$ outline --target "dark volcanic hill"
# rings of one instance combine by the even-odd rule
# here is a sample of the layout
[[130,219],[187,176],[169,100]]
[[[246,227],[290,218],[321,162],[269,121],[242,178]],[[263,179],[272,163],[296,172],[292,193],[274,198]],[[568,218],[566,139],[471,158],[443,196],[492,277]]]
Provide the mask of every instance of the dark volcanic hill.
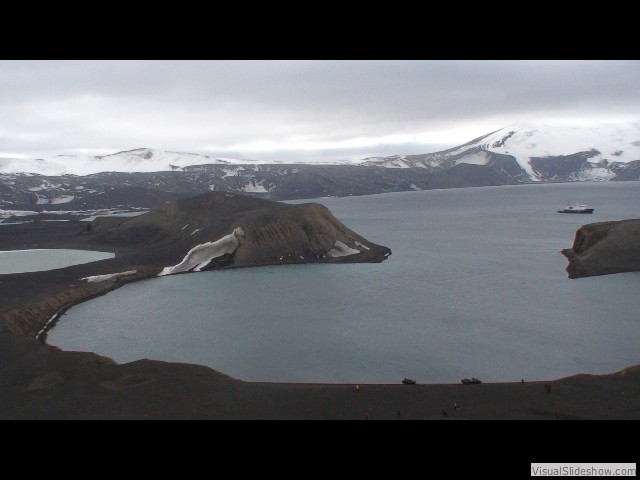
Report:
[[448,169],[435,172],[420,168],[395,169],[377,166],[329,165],[209,165],[189,166],[179,171],[126,173],[118,172],[106,172],[84,176],[68,175],[49,177],[36,174],[0,174],[0,209],[10,210],[51,211],[88,211],[102,209],[135,208],[153,208],[174,200],[213,191],[238,193],[276,200],[374,194],[440,188],[499,185],[511,183],[511,177],[501,171],[478,165],[461,164]]
[[392,252],[388,248],[373,244],[348,228],[332,215],[326,207],[313,203],[293,205],[230,193],[212,192],[168,203],[143,215],[125,220],[108,218],[96,220],[85,234],[88,242],[95,248],[118,250],[124,246],[139,258],[136,264],[174,266],[187,259],[186,264],[171,273],[214,268],[224,266],[246,266],[289,263],[340,262],[381,262]]
[[640,219],[604,222],[583,225],[576,233],[573,248],[563,250],[562,253],[570,260],[567,269],[570,278],[576,278],[626,272],[640,271]]

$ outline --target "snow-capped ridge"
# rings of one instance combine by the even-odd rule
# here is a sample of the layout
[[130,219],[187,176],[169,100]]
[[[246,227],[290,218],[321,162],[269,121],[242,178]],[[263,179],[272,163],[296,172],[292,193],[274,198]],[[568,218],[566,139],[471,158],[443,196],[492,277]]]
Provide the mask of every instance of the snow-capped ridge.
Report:
[[[230,166],[247,165],[278,164],[283,162],[278,160],[262,161],[253,159],[212,156],[202,154],[159,150],[145,147],[122,151],[112,154],[95,156],[79,155],[59,155],[46,159],[0,158],[0,174],[29,173],[51,176],[72,175],[83,176],[106,172],[141,173],[168,171],[180,171],[187,167],[195,167],[203,165],[226,165]],[[316,164],[329,165],[352,165],[356,162],[346,161],[320,161]],[[289,163],[307,163],[294,161]]]
[[[447,150],[419,155],[396,155],[384,157],[371,157],[355,161],[287,162],[288,164],[374,166],[398,169],[422,168],[435,173],[463,164],[489,166],[502,175],[506,172],[507,181],[525,182],[546,181],[575,181],[582,178],[610,179],[616,176],[616,170],[612,165],[624,166],[640,159],[640,122],[631,122],[590,126],[553,124],[538,122],[524,122],[509,125]],[[263,161],[213,156],[202,154],[160,150],[144,147],[101,156],[61,155],[46,159],[0,158],[0,174],[43,175],[50,176],[75,175],[82,176],[104,172],[141,173],[206,170],[207,166],[229,167],[224,177],[237,176],[242,165],[260,169],[262,165],[274,165],[284,163],[278,160]],[[251,193],[270,193],[274,185],[265,185],[258,180],[248,179],[237,189]]]
[[139,148],[118,152],[113,154],[96,156],[68,155],[59,155],[46,159],[34,159],[0,158],[0,173],[30,173],[51,176],[58,176],[69,174],[82,176],[106,172],[122,172],[126,173],[143,172],[170,171],[180,170],[187,166],[207,164],[222,165],[235,165],[257,163],[253,160],[216,157],[198,154],[157,150],[148,148]]
[[596,126],[564,125],[554,125],[538,122],[527,122],[509,125],[463,144],[443,151],[420,155],[392,156],[365,159],[361,164],[398,168],[400,160],[408,167],[423,168],[436,172],[461,164],[470,164],[490,166],[497,162],[501,164],[495,170],[503,170],[510,161],[511,176],[515,173],[513,169],[520,170],[521,181],[566,181],[609,180],[617,175],[612,165],[622,166],[640,159],[640,122],[611,124],[601,124]]

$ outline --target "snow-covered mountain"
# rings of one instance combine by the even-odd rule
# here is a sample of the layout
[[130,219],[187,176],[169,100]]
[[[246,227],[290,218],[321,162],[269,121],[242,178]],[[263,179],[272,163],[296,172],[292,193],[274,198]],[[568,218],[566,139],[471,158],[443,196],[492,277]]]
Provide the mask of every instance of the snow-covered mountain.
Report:
[[[269,162],[252,160],[216,157],[190,153],[164,151],[146,148],[141,148],[103,156],[85,156],[63,155],[56,156],[49,159],[34,159],[0,158],[0,173],[33,173],[50,176],[73,175],[88,175],[105,172],[125,172],[123,173],[174,171],[190,166],[199,165],[217,165],[280,164],[284,162],[273,161]],[[316,164],[352,164],[352,162],[335,162],[327,161]]]
[[[604,124],[590,127],[570,126],[554,126],[538,123],[515,124],[493,132],[451,149],[428,154],[368,158],[358,161],[301,162],[299,164],[380,166],[387,168],[421,168],[433,172],[439,172],[460,164],[469,164],[487,166],[516,182],[603,180],[613,179],[633,163],[640,160],[640,122],[611,125]],[[49,159],[32,159],[0,158],[0,173],[32,173],[49,176],[74,175],[87,175],[105,172],[147,172],[180,171],[187,167],[202,165],[234,166],[243,165],[275,165],[283,162],[212,157],[198,154],[164,151],[144,148],[102,156],[56,156]],[[632,171],[638,168],[631,165]]]
[[634,162],[640,162],[640,121],[635,123],[587,127],[573,126],[555,126],[527,123],[511,125],[473,140],[458,147],[439,152],[417,155],[382,157],[365,159],[360,165],[375,165],[390,168],[423,168],[433,171],[439,171],[460,164],[484,165],[509,174],[514,180],[523,182],[609,180],[629,169],[637,171],[638,167]]
[[98,157],[73,157],[59,156],[49,160],[0,159],[0,211],[33,210],[37,211],[88,210],[115,208],[151,208],[168,201],[212,191],[222,191],[264,196],[275,199],[312,198],[327,196],[361,195],[427,189],[532,183],[601,180],[640,180],[640,121],[621,126],[603,125],[596,127],[555,127],[527,124],[513,125],[485,135],[455,148],[429,154],[370,158],[357,162],[314,164],[309,163],[287,164],[212,157],[195,154],[159,151],[144,148]]

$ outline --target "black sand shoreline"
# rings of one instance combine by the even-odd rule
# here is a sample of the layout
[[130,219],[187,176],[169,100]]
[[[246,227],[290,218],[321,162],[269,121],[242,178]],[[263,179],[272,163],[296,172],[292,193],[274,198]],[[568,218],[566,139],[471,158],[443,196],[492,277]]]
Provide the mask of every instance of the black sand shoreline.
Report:
[[[132,282],[151,279],[160,271],[161,265],[142,266],[134,260],[133,252],[119,249],[115,258],[44,272],[0,275],[0,413],[2,419],[463,419],[640,419],[640,365],[607,375],[577,375],[557,380],[473,385],[451,384],[413,385],[391,384],[361,384],[358,392],[352,384],[243,382],[205,366],[157,361],[148,359],[122,364],[93,353],[63,351],[45,343],[46,333],[63,313],[74,305],[105,294]],[[67,237],[79,227],[62,223],[37,226],[40,234],[36,238],[33,228],[17,226],[2,227],[23,230],[1,240],[0,249],[25,249],[37,242],[39,248],[55,248],[61,236]],[[134,269],[139,273],[122,281],[113,280],[97,283],[79,282],[81,277],[119,272]],[[74,242],[65,242],[65,248],[88,248],[81,238]],[[551,384],[551,392],[546,391],[544,384]]]

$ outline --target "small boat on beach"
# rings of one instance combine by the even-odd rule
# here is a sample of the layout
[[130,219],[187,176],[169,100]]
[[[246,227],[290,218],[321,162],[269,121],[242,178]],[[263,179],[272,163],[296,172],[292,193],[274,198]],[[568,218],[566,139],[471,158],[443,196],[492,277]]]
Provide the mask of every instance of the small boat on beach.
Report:
[[563,213],[586,214],[591,214],[594,212],[594,208],[591,208],[585,205],[573,205],[567,204],[563,209],[559,210],[558,209],[558,213]]
[[405,377],[402,381],[403,384],[409,384],[411,385],[416,384],[416,381],[412,379],[406,378]]
[[461,379],[461,382],[464,384],[479,384],[483,383],[478,379],[474,377],[470,378],[465,378]]

